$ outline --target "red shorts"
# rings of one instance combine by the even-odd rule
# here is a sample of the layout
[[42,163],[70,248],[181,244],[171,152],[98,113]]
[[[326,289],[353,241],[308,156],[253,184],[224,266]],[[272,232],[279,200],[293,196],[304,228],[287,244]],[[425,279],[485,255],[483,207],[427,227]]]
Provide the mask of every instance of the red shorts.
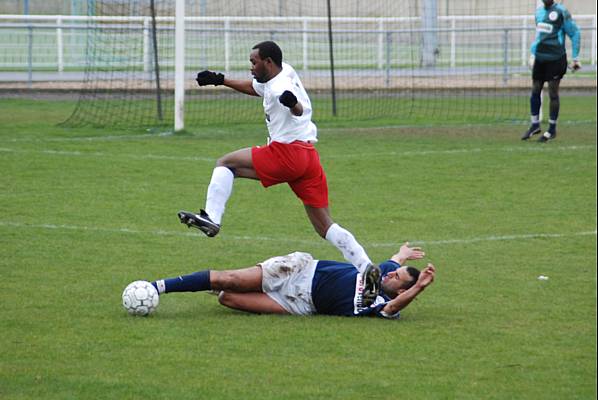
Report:
[[326,177],[320,162],[318,153],[312,144],[296,141],[288,144],[273,142],[266,146],[252,148],[252,160],[253,166],[263,186],[267,187],[286,182],[305,205],[320,208],[328,207],[328,191]]

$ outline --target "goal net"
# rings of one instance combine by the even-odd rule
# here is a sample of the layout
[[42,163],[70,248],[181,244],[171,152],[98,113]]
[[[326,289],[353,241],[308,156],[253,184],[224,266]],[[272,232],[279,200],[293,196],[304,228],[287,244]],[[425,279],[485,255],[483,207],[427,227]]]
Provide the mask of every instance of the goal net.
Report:
[[[250,79],[249,53],[256,43],[272,39],[282,47],[284,60],[297,70],[314,104],[314,121],[342,120],[443,121],[522,120],[526,118],[531,74],[527,66],[530,46],[535,33],[533,16],[537,1],[506,0],[495,2],[476,0],[368,0],[330,0],[330,14],[325,0],[291,0],[187,0],[185,23],[185,126],[256,122],[263,119],[261,102],[224,87],[197,87],[193,78],[199,70],[209,69],[237,79]],[[87,31],[87,58],[85,86],[69,124],[157,126],[173,124],[175,31],[175,0],[145,0],[95,0]]]

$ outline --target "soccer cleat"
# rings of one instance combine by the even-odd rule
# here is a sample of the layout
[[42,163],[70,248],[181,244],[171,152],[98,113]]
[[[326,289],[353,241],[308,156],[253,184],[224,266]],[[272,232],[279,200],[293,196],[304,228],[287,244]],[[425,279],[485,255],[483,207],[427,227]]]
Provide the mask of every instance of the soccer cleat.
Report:
[[379,266],[375,264],[369,264],[366,268],[363,274],[364,279],[363,300],[363,305],[367,307],[371,306],[375,301],[379,294],[381,286],[381,270]]
[[189,227],[193,227],[198,229],[209,237],[214,237],[219,233],[220,229],[220,225],[213,222],[205,211],[202,209],[199,214],[183,211],[178,212],[178,216],[181,222]]
[[552,133],[547,131],[538,139],[538,142],[540,142],[544,143],[550,140],[552,140],[556,138],[556,132]]
[[540,125],[538,125],[532,124],[528,129],[523,135],[521,138],[521,140],[527,140],[532,137],[532,136],[541,132],[541,130]]

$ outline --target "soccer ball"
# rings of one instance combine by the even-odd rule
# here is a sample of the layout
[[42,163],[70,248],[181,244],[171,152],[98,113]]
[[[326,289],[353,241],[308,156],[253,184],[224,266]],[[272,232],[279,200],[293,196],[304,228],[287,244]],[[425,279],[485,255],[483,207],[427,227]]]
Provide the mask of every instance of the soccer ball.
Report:
[[155,311],[159,303],[159,294],[153,285],[146,281],[134,281],[125,288],[122,295],[122,303],[127,312],[132,315],[143,316],[147,316]]

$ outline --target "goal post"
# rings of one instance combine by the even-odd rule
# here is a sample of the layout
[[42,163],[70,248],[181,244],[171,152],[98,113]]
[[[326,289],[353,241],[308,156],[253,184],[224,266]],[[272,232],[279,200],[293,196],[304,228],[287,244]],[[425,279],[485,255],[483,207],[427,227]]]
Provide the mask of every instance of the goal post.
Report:
[[185,4],[185,0],[176,0],[175,21],[175,79],[174,110],[174,131],[178,132],[183,130],[185,126],[184,118],[185,88]]

